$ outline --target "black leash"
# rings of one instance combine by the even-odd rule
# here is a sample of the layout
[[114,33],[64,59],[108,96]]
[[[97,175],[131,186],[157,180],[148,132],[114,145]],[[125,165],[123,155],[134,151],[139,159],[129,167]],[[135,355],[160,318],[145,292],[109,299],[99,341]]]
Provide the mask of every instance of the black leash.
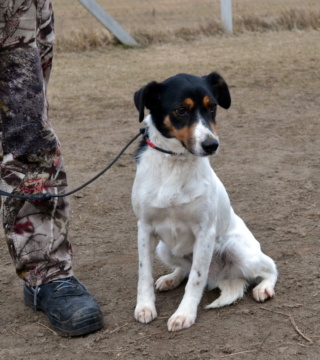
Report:
[[84,184],[73,190],[64,194],[52,194],[48,193],[40,194],[26,195],[22,195],[10,193],[0,190],[0,195],[8,197],[23,199],[35,201],[44,200],[49,200],[53,198],[60,198],[64,197],[69,196],[81,190],[90,184],[104,174],[108,170],[109,170],[125,151],[140,135],[144,135],[146,131],[146,127],[141,127],[139,133],[132,138],[122,149],[114,159],[101,171],[95,176]]
[[18,194],[10,193],[0,190],[0,195],[13,198],[17,198],[22,199],[34,201],[49,200],[53,198],[60,198],[64,197],[69,196],[81,190],[90,184],[101,176],[114,165],[114,164],[121,156],[130,145],[141,135],[143,135],[144,139],[148,145],[154,149],[170,155],[177,155],[177,153],[172,152],[168,150],[165,150],[154,145],[149,139],[147,127],[141,127],[138,134],[133,137],[121,150],[115,158],[101,171],[94,177],[77,188],[71,191],[64,194],[53,194],[49,193],[26,195],[22,195]]

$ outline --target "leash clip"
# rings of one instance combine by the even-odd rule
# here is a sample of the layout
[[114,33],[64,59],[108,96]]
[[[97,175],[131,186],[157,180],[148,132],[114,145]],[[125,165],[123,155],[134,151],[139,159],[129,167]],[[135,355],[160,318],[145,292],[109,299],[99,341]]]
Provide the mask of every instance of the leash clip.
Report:
[[139,130],[142,135],[146,136],[147,132],[147,126],[143,126],[142,128],[141,126]]

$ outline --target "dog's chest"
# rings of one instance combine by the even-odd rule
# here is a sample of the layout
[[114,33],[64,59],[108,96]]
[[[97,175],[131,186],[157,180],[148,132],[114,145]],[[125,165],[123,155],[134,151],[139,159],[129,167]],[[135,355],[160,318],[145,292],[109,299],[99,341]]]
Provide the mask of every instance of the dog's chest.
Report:
[[138,218],[148,223],[152,228],[154,233],[158,239],[164,241],[176,255],[184,255],[192,250],[196,236],[203,221],[209,215],[206,211],[210,206],[213,194],[212,173],[209,167],[205,172],[191,166],[185,165],[183,169],[174,167],[170,169],[163,166],[151,166],[150,170],[150,162],[147,168],[142,166],[137,169],[137,173],[133,189],[133,208]]
[[198,202],[197,199],[203,195],[201,187],[196,188],[196,186],[189,183],[181,183],[177,178],[177,182],[171,181],[164,181],[158,188],[154,193],[152,198],[150,200],[150,206],[155,208],[162,209],[170,209],[176,213],[181,213],[182,207],[195,207]]
[[176,171],[168,173],[161,171],[150,172],[146,177],[146,172],[140,171],[136,177],[133,189],[133,197],[134,203],[138,202],[141,210],[145,213],[152,213],[154,208],[156,210],[165,209],[165,213],[171,212],[184,217],[185,218],[189,218],[189,209],[196,211],[201,202],[199,204],[199,198],[202,198],[202,204],[207,198],[208,194],[206,191],[209,186],[210,178],[208,179],[196,176],[192,176],[187,172],[182,172]]
[[191,252],[194,244],[195,239],[200,227],[201,221],[201,215],[197,210],[197,206],[194,201],[193,203],[188,203],[183,205],[173,206],[164,209],[154,208],[150,208],[150,222],[152,226],[154,234],[156,235],[158,239],[164,241],[174,254],[179,255],[184,255]]

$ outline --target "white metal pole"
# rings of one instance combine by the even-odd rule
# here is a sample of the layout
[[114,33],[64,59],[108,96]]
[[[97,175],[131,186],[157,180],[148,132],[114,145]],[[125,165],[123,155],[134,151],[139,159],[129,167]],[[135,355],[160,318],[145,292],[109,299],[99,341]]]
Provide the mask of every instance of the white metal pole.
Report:
[[221,18],[222,24],[224,31],[230,34],[234,33],[233,32],[232,12],[232,0],[220,0],[221,6]]
[[139,44],[127,33],[122,28],[95,0],[78,0],[86,9],[102,23],[104,27],[105,27],[110,31],[124,44],[130,46],[135,46]]

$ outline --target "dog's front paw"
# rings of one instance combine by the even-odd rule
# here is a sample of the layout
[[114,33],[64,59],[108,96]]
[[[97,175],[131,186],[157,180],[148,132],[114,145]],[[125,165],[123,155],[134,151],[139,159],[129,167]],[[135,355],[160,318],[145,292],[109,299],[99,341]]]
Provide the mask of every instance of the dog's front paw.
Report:
[[154,305],[137,305],[135,309],[134,315],[136,320],[142,323],[148,323],[156,319],[157,315],[156,309]]
[[253,297],[256,301],[261,302],[262,302],[268,299],[269,298],[273,297],[275,293],[274,288],[270,283],[264,283],[263,281],[253,289]]
[[177,331],[189,328],[191,326],[195,323],[196,316],[189,314],[178,314],[174,313],[168,321],[168,330],[171,331]]

